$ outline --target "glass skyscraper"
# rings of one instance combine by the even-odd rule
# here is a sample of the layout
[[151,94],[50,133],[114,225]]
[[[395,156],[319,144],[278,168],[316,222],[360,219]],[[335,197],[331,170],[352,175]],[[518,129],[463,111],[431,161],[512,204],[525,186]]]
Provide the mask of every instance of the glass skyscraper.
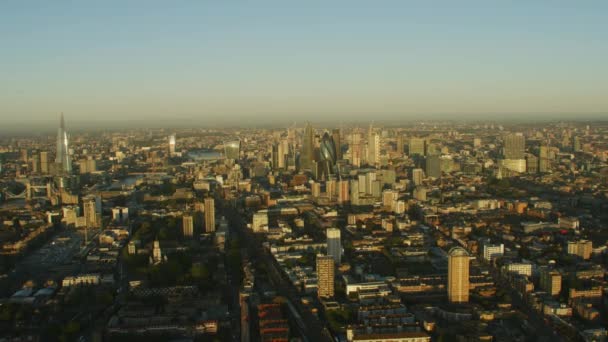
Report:
[[69,154],[68,139],[67,133],[65,129],[64,115],[61,113],[60,123],[60,127],[58,128],[55,163],[57,164],[59,170],[63,173],[72,173],[72,166]]

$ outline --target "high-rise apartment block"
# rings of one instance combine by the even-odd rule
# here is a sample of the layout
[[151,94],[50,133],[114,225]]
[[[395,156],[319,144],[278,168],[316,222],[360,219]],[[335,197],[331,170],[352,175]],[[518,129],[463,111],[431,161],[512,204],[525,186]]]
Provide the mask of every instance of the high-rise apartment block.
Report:
[[205,198],[204,202],[204,206],[205,228],[205,232],[210,233],[215,231],[215,208],[214,199],[212,198]]
[[448,300],[452,303],[465,303],[469,301],[469,264],[470,258],[468,253],[464,248],[458,247],[454,247],[449,251],[448,262]]
[[341,242],[341,233],[340,229],[336,228],[329,228],[326,230],[327,242],[327,255],[332,257],[334,259],[335,263],[340,264],[341,262],[342,247]]
[[334,296],[334,286],[335,268],[334,259],[330,256],[317,255],[316,260],[316,268],[318,284],[317,287],[317,291],[318,297],[323,298],[330,298]]

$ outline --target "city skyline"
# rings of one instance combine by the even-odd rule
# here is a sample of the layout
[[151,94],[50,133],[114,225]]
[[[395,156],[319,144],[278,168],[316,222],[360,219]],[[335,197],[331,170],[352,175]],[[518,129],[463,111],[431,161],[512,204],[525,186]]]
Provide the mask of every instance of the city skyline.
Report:
[[430,7],[420,3],[387,1],[381,6],[356,2],[291,6],[272,1],[265,6],[188,2],[181,7],[148,1],[144,7],[135,2],[86,5],[39,2],[37,7],[15,3],[0,5],[0,35],[5,43],[0,70],[5,80],[0,87],[1,113],[8,128],[35,122],[51,122],[52,113],[65,112],[74,125],[106,126],[164,124],[185,125],[189,122],[213,125],[233,125],[248,119],[264,126],[284,117],[306,116],[308,120],[363,120],[371,116],[379,120],[414,120],[419,117],[503,119],[507,117],[542,120],[579,118],[600,119],[608,113],[606,68],[601,64],[608,54],[603,38],[607,32],[605,2],[588,2],[577,7],[555,2],[517,3],[500,6],[477,1]]
[[493,2],[478,0],[422,2],[416,0],[265,2],[128,0],[86,1],[36,1],[0,3],[0,104],[0,341],[192,341],[438,342],[449,341],[608,341],[608,96],[608,43],[608,2],[527,1]]

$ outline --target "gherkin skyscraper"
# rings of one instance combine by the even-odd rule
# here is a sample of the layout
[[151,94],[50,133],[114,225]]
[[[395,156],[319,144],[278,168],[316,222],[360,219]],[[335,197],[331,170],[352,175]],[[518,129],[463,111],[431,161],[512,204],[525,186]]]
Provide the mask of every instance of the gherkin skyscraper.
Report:
[[56,155],[55,162],[62,173],[72,173],[72,166],[69,154],[68,139],[67,133],[65,129],[64,115],[61,112],[60,125],[58,130],[56,150]]

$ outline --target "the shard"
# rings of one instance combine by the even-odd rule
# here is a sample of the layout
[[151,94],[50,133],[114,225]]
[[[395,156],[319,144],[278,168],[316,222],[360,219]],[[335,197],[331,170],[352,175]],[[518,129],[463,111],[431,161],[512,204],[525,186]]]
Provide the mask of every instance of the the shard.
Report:
[[63,113],[62,112],[60,120],[60,125],[58,129],[57,140],[56,155],[55,162],[57,165],[59,170],[64,173],[71,173],[72,169],[72,166],[69,154],[68,139],[67,133],[65,129],[65,125]]

